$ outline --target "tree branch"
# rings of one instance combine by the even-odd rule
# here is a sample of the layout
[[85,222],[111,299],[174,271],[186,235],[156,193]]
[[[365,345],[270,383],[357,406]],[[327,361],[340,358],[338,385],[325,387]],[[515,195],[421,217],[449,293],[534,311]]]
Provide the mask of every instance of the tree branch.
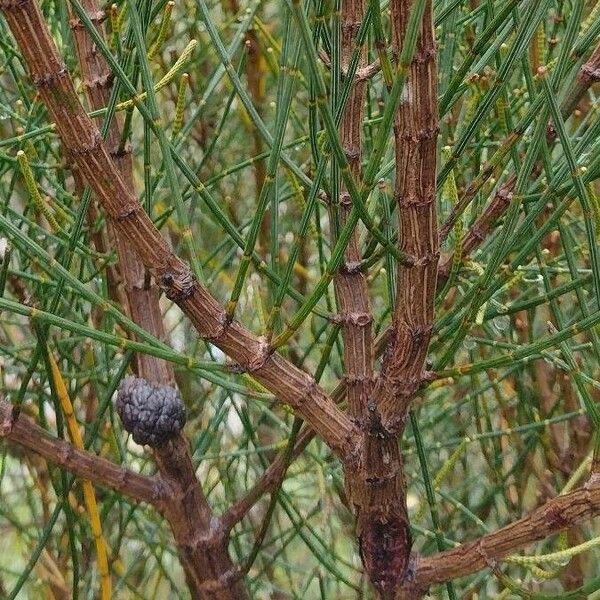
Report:
[[[344,343],[344,358],[345,376],[349,413],[353,418],[359,420],[364,417],[373,382],[372,317],[369,301],[368,289],[365,275],[359,270],[347,266],[359,263],[361,259],[358,228],[355,228],[345,252],[345,263],[334,276],[334,284],[338,305]],[[365,81],[356,81],[353,86],[340,123],[340,139],[354,180],[360,180],[362,148],[362,127]],[[355,45],[355,37],[364,18],[364,9],[363,0],[349,0],[343,3],[341,14],[341,68],[347,70]],[[339,196],[339,223],[341,229],[346,223],[352,208],[352,202],[349,194],[344,187]],[[330,205],[330,221],[332,225],[332,247],[337,239],[334,223],[336,222],[335,205]],[[364,50],[361,54],[361,65],[364,61]]]
[[[396,180],[395,195],[398,207],[399,223],[398,237],[400,249],[410,260],[398,266],[393,331],[389,351],[385,358],[378,386],[379,406],[385,428],[402,430],[409,405],[423,382],[423,370],[433,323],[439,249],[435,200],[436,192],[436,151],[438,128],[436,56],[431,2],[427,1],[415,58],[411,65],[405,94],[406,98],[399,108],[394,125],[396,152]],[[394,50],[399,53],[412,1],[397,0],[390,5],[394,24]]]
[[532,543],[575,526],[584,520],[598,516],[600,512],[600,482],[597,476],[590,479],[586,485],[575,491],[552,499],[525,517],[477,540],[427,558],[418,558],[415,565],[416,573],[415,579],[418,588],[425,589],[434,583],[441,583],[471,574],[487,567],[493,567],[496,562],[509,555],[526,547]]
[[[362,433],[358,453],[360,463],[349,465],[344,471],[346,492],[349,504],[356,517],[359,548],[362,559],[374,585],[381,590],[386,584],[373,548],[373,542],[381,544],[382,522],[387,520],[388,506],[398,502],[396,479],[399,461],[397,444],[371,436],[370,408],[374,385],[373,362],[372,319],[366,275],[352,265],[360,264],[361,257],[359,231],[356,226],[344,254],[344,263],[333,278],[344,343],[344,378],[348,403],[348,413],[360,428]],[[340,124],[340,139],[354,180],[360,180],[362,149],[362,124],[366,81],[355,78]],[[341,4],[341,70],[347,72],[356,43],[355,39],[365,15],[364,0],[348,0]],[[330,205],[329,213],[333,247],[336,240],[338,220],[340,229],[347,223],[352,207],[351,195],[342,187],[338,203]],[[365,64],[365,52],[362,48],[359,67]],[[384,462],[387,457],[391,468]],[[391,482],[391,486],[380,482]]]
[[98,485],[125,495],[136,502],[145,502],[155,507],[161,512],[165,510],[170,489],[158,478],[143,476],[86,451],[79,450],[66,441],[54,437],[40,427],[31,419],[21,413],[15,418],[12,405],[4,400],[0,400],[0,437],[9,443],[19,445],[41,456],[49,462],[67,470],[80,477]]
[[[508,209],[516,180],[516,176],[512,176],[496,193],[484,211],[471,227],[464,237],[461,248],[461,255],[464,260],[489,236],[495,225]],[[575,84],[561,105],[561,111],[563,118],[569,117],[591,85],[600,80],[600,42],[589,58],[581,67],[577,75]],[[442,228],[442,240],[447,236],[457,218],[465,209],[488,178],[495,172],[497,165],[490,162],[465,192]],[[448,278],[454,258],[451,254],[440,266],[438,278],[438,286],[442,288]],[[510,148],[521,136],[520,132],[513,131],[507,139],[502,143],[503,153],[507,154]],[[554,129],[551,124],[548,129],[547,142],[551,145],[557,139]]]
[[202,337],[217,346],[243,368],[311,425],[340,457],[352,455],[358,429],[316,383],[313,378],[273,351],[264,339],[255,336],[239,323],[227,320],[225,313],[214,297],[194,277],[189,266],[174,254],[123,181],[111,160],[97,130],[83,109],[75,93],[72,82],[51,38],[38,6],[33,0],[0,0],[0,7],[18,44],[41,96],[56,124],[57,131],[77,163],[83,176],[95,193],[118,231],[126,238],[169,298],[177,304],[190,319]]
[[[587,61],[582,65],[577,74],[575,84],[570,88],[568,96],[563,101],[561,107],[561,112],[563,119],[568,118],[575,110],[583,97],[592,85],[600,81],[600,42],[595,48]],[[549,126],[548,141],[550,144],[556,140],[557,134],[553,126]]]
[[[425,360],[432,328],[439,251],[435,208],[437,120],[437,84],[432,3],[428,0],[424,4],[415,54],[411,62],[406,87],[406,97],[396,113],[394,127],[396,154],[396,196],[399,216],[399,251],[409,259],[398,266],[396,301],[392,331],[384,357],[382,369],[361,424],[363,435],[361,441],[360,464],[354,469],[346,469],[346,477],[357,518],[360,551],[366,571],[383,598],[394,598],[406,579],[411,546],[403,463],[397,437],[402,434],[409,406],[421,386]],[[390,5],[393,28],[393,53],[399,56],[414,3],[410,0],[392,0]]]

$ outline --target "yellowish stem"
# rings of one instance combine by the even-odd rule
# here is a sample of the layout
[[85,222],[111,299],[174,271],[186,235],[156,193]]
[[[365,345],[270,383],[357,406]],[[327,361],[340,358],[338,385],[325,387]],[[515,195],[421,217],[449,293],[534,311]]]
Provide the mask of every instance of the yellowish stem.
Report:
[[[103,536],[94,489],[90,481],[82,480],[84,500],[89,515],[90,525],[95,542],[98,560],[98,567],[100,575],[101,595],[102,600],[110,600],[112,593],[111,581],[108,564],[106,544]],[[83,451],[84,447],[78,424],[75,417],[73,407],[66,386],[56,362],[50,353],[48,357],[56,391],[67,425],[69,435],[74,446]]]

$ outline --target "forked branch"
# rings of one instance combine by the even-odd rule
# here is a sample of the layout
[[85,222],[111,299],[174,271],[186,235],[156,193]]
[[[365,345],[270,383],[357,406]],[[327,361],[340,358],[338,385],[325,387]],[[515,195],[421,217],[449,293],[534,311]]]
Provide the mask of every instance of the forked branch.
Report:
[[224,310],[203,285],[195,279],[189,266],[174,254],[126,185],[112,162],[97,130],[79,102],[70,77],[51,37],[38,5],[34,0],[0,0],[0,7],[18,44],[40,94],[56,125],[57,131],[76,162],[82,175],[95,193],[118,232],[126,238],[169,298],[177,304],[190,319],[202,337],[219,348],[268,389],[282,402],[289,405],[316,430],[337,454],[343,457],[350,454],[355,445],[356,427],[315,382],[313,378],[271,350],[265,340],[258,338],[239,323],[227,319]]

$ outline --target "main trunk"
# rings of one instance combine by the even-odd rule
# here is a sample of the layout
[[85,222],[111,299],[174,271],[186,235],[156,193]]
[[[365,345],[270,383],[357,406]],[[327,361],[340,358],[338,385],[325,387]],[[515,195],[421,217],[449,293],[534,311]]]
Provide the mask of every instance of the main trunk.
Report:
[[[438,129],[436,64],[431,0],[427,0],[416,51],[411,66],[402,102],[395,118],[396,174],[395,194],[399,219],[399,248],[409,259],[397,268],[396,303],[393,320],[393,332],[384,355],[381,373],[365,411],[361,426],[363,435],[361,451],[352,468],[347,468],[347,477],[353,489],[352,496],[357,514],[361,555],[369,576],[383,598],[417,598],[421,593],[412,586],[410,525],[406,503],[406,487],[402,458],[399,445],[410,406],[421,386],[433,321],[439,249],[435,201],[436,195],[436,146]],[[393,48],[397,57],[400,52],[409,15],[413,2],[409,0],[392,0],[390,5],[393,24]]]

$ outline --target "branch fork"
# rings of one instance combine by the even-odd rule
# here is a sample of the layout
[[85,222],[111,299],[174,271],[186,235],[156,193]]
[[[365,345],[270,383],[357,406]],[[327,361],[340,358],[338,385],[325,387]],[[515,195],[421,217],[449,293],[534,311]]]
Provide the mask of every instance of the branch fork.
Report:
[[[536,540],[600,513],[600,489],[594,477],[581,489],[553,500],[511,525],[463,546],[431,557],[417,557],[412,551],[403,461],[398,441],[404,430],[408,412],[424,383],[435,376],[426,370],[438,273],[439,247],[435,201],[437,121],[437,83],[432,2],[427,0],[416,54],[411,64],[406,97],[395,118],[396,187],[399,251],[409,259],[399,264],[393,327],[382,344],[387,346],[380,375],[376,378],[373,367],[377,346],[372,339],[372,316],[360,252],[359,231],[354,232],[345,251],[344,264],[333,277],[339,315],[333,320],[341,326],[344,340],[345,383],[349,409],[344,414],[335,403],[342,395],[327,395],[314,379],[273,350],[268,339],[256,336],[232,319],[161,236],[139,204],[126,163],[118,168],[110,156],[129,159],[129,153],[118,154],[121,130],[115,125],[106,144],[81,106],[66,68],[59,56],[35,0],[0,0],[0,5],[65,146],[82,176],[112,221],[132,313],[140,318],[141,305],[150,306],[152,318],[141,323],[150,329],[161,322],[158,286],[185,312],[203,338],[219,347],[241,371],[250,373],[283,403],[292,407],[340,458],[345,472],[347,497],[356,517],[360,553],[368,575],[383,598],[420,598],[428,586],[496,565],[498,560]],[[214,518],[195,475],[187,441],[182,433],[183,411],[175,389],[172,368],[158,361],[144,363],[140,357],[135,385],[160,397],[149,427],[134,434],[141,443],[150,441],[161,477],[144,478],[52,438],[27,418],[13,415],[10,405],[0,401],[0,435],[25,446],[77,474],[156,506],[169,519],[193,596],[220,599],[246,598],[240,570],[233,565],[226,549],[231,529],[265,491],[275,489],[289,464],[286,457],[273,462],[262,482],[220,519]],[[340,138],[353,178],[360,179],[362,118],[365,93],[364,80],[357,77],[340,124]],[[365,15],[363,0],[347,0],[341,15],[341,71],[347,70],[358,27]],[[392,0],[393,55],[399,57],[412,0]],[[125,426],[133,432],[140,423],[139,412],[149,408],[150,400],[130,403],[125,380],[120,409]],[[87,65],[86,89],[91,103],[96,92],[106,93],[112,77],[98,65]],[[328,206],[344,225],[353,207],[343,185],[337,199]],[[463,244],[466,254],[486,236],[482,225],[492,221],[489,210]],[[504,203],[510,204],[510,189],[503,188],[492,216],[502,215]],[[301,452],[313,435],[305,429],[291,453]],[[98,26],[103,19],[91,0],[86,0],[86,9]],[[87,35],[79,19],[70,20],[75,34]],[[146,268],[154,277],[149,288],[139,288],[139,280],[146,281]],[[597,76],[591,65],[581,76],[582,83]],[[149,292],[143,301],[134,297],[132,290]],[[359,70],[371,69],[362,53]],[[106,106],[106,97],[94,100]],[[90,42],[79,39],[81,49]],[[80,53],[83,72],[86,58]],[[151,332],[161,338],[162,330]]]

